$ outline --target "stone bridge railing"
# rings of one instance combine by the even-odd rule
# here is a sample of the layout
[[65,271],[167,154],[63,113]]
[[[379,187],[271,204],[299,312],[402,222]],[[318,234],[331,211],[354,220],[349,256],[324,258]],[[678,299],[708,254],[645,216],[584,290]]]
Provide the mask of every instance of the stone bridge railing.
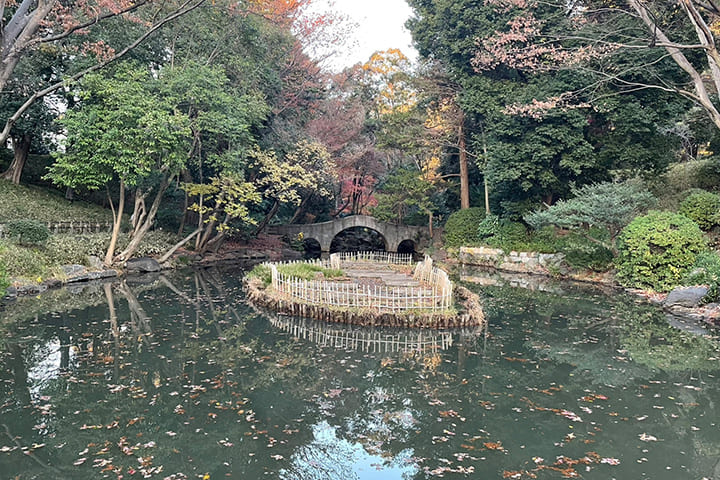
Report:
[[371,216],[361,215],[354,215],[326,222],[311,224],[297,224],[268,226],[269,234],[282,235],[295,239],[300,233],[305,240],[314,239],[319,243],[322,251],[329,252],[333,239],[341,232],[348,229],[358,227],[368,228],[377,232],[382,236],[385,242],[385,250],[396,253],[402,241],[411,240],[418,251],[428,245],[430,241],[429,229],[425,227],[397,225],[380,221]]

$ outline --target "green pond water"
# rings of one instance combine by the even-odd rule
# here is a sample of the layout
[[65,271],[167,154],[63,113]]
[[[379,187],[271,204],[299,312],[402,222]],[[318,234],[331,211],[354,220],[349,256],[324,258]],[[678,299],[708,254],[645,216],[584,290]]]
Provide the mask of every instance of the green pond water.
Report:
[[485,329],[444,332],[347,328],[258,312],[244,302],[240,270],[203,270],[47,293],[17,301],[0,311],[0,479],[222,479],[407,479],[442,478],[720,479],[720,356],[717,340],[694,326],[672,326],[658,309],[623,294],[551,282],[528,282],[519,278],[489,278],[464,271],[464,284],[482,295],[490,325]]

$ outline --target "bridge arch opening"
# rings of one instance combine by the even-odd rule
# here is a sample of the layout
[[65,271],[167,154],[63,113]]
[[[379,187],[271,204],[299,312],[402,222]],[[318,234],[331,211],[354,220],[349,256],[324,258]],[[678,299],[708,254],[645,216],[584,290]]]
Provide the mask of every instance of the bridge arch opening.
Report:
[[405,239],[399,243],[397,249],[397,253],[406,254],[416,255],[416,244],[413,240],[409,239]]
[[317,259],[321,258],[322,252],[321,244],[317,239],[313,238],[305,238],[303,241],[303,258],[307,260],[308,259]]
[[387,242],[383,235],[379,232],[373,229],[366,227],[350,227],[339,232],[332,240],[329,248],[330,253],[343,252],[378,251],[387,251]]

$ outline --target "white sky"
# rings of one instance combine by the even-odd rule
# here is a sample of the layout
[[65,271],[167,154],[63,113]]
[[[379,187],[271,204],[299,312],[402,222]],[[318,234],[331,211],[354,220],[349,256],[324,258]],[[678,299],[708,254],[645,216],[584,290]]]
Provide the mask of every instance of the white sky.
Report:
[[412,10],[404,0],[315,0],[314,5],[321,11],[334,10],[349,17],[351,22],[358,25],[352,29],[352,36],[337,58],[329,59],[329,65],[334,70],[339,70],[357,63],[367,61],[374,52],[394,48],[398,48],[413,61],[417,59],[417,53],[413,47],[410,32],[404,27],[404,23],[412,14]]

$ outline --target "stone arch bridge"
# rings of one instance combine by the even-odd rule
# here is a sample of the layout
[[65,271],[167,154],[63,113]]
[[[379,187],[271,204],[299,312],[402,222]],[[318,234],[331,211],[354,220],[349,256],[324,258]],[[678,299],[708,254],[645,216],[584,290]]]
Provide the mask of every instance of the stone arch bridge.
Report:
[[371,216],[361,215],[354,215],[326,222],[311,224],[276,225],[268,227],[268,233],[276,235],[281,235],[291,238],[296,238],[301,232],[305,240],[314,239],[319,243],[322,252],[329,252],[332,241],[342,231],[355,227],[364,227],[378,232],[384,239],[386,252],[397,252],[399,245],[405,241],[411,241],[415,250],[418,251],[430,245],[430,236],[428,227],[407,226],[397,225],[380,221]]

